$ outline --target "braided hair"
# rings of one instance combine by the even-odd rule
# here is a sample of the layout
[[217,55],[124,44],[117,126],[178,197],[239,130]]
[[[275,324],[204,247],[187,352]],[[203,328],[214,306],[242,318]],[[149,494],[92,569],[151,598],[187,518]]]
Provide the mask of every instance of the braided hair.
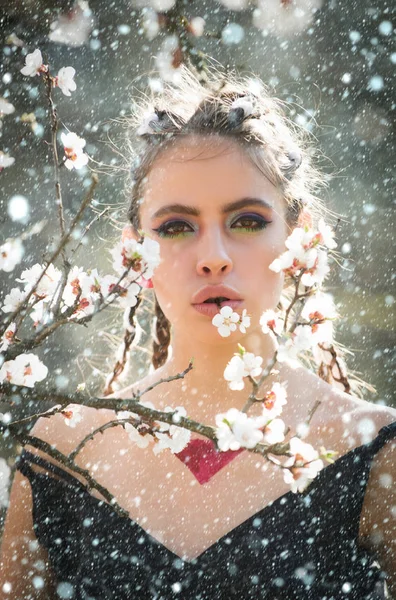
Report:
[[155,296],[155,313],[153,327],[153,345],[152,364],[156,370],[166,362],[168,355],[168,349],[170,342],[170,323],[169,321],[163,312]]

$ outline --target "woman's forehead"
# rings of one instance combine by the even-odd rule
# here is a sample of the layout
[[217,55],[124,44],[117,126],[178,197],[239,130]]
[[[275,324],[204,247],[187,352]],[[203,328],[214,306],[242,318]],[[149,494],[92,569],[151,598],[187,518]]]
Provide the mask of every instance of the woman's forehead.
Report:
[[147,177],[144,193],[143,205],[150,205],[150,208],[169,201],[180,201],[199,202],[202,198],[211,199],[216,203],[229,202],[246,196],[267,198],[268,203],[278,203],[282,195],[268,180],[251,161],[240,146],[234,141],[213,136],[191,136],[164,151],[156,160]]

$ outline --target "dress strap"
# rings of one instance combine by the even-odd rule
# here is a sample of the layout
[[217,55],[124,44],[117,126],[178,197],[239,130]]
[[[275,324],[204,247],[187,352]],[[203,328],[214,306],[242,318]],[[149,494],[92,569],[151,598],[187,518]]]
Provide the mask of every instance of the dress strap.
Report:
[[369,444],[370,449],[373,456],[389,441],[396,438],[396,421],[381,428],[378,434],[374,440]]
[[86,487],[76,478],[63,469],[57,466],[53,463],[35,454],[23,449],[21,453],[17,458],[16,463],[16,468],[24,475],[30,479],[34,478],[39,473],[33,469],[29,463],[33,463],[51,472],[70,483],[84,488]]

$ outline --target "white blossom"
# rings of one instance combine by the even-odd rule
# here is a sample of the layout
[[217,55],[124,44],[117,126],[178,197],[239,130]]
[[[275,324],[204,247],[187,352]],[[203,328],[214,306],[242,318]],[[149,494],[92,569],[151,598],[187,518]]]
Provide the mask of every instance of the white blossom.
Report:
[[239,450],[241,447],[252,448],[263,439],[263,433],[259,430],[260,424],[256,419],[250,417],[245,413],[234,408],[230,408],[226,413],[219,414],[215,416],[216,426],[216,435],[218,442],[218,446],[221,451],[234,450]]
[[34,77],[36,75],[40,75],[41,69],[43,65],[41,50],[37,49],[32,53],[27,54],[25,61],[25,67],[21,68],[21,73],[26,76]]
[[4,116],[4,115],[8,115],[14,113],[15,109],[14,105],[6,100],[5,98],[1,97],[0,98],[0,118]]
[[0,382],[6,380],[10,383],[16,385],[29,387],[33,388],[36,382],[41,381],[47,377],[48,369],[35,354],[20,354],[16,359],[4,362],[0,370]]
[[63,409],[62,414],[64,417],[66,425],[72,428],[75,428],[77,424],[81,422],[83,417],[82,416],[82,410],[80,405],[71,404],[67,407],[64,411]]
[[[113,267],[120,275],[124,274],[126,270],[131,269],[135,272],[143,273],[145,279],[151,279],[155,269],[160,262],[160,256],[159,252],[160,248],[159,243],[146,236],[141,244],[132,238],[127,238],[123,241],[118,242],[116,246],[110,251],[113,258]],[[130,277],[126,280],[130,281]],[[134,278],[136,277],[131,273]],[[124,279],[122,283],[124,285]]]
[[283,473],[285,482],[291,485],[293,492],[302,492],[307,486],[316,476],[323,467],[323,462],[319,457],[318,452],[309,444],[294,436],[290,441],[290,454],[293,455],[283,463]]
[[20,288],[12,288],[10,292],[5,296],[3,304],[1,308],[3,312],[7,313],[16,311],[22,303],[26,296],[26,292],[21,291]]
[[81,46],[87,43],[95,22],[93,15],[86,0],[79,0],[75,2],[72,9],[60,15],[57,20],[51,23],[48,38],[53,42],[64,44],[68,46],[77,47]]
[[20,263],[24,254],[24,247],[20,238],[15,238],[7,241],[0,246],[0,269],[6,272],[10,272],[14,269],[16,265]]
[[330,270],[328,263],[327,252],[320,249],[316,249],[317,255],[315,263],[312,268],[308,267],[309,271],[303,274],[301,278],[301,283],[306,286],[310,287],[316,284],[316,285],[320,286],[328,274]]
[[262,330],[264,334],[274,333],[278,336],[282,334],[283,328],[283,323],[280,318],[280,314],[270,309],[264,311],[260,318],[260,323]]
[[0,339],[0,352],[5,352],[13,341],[14,336],[16,329],[16,323],[12,322],[7,328],[3,334]]
[[218,328],[218,333],[223,337],[228,337],[231,333],[237,329],[237,324],[240,319],[239,314],[233,311],[231,307],[227,306],[223,306],[218,314],[213,317],[212,322],[213,325]]
[[[284,434],[286,427],[283,419],[275,418],[265,425],[263,429],[263,442],[269,445],[271,445],[283,442],[285,438]],[[261,417],[259,417],[257,422],[261,423]]]
[[45,269],[45,273],[37,286],[35,293],[36,296],[51,299],[56,290],[62,275],[61,271],[58,269],[51,263],[47,268],[43,265],[37,263],[30,268],[23,271],[20,277],[15,280],[25,285],[25,292],[30,292],[31,289],[35,287],[36,283]]
[[[191,437],[191,431],[187,429],[166,423],[160,422],[159,425],[160,431],[156,431],[154,434],[158,441],[153,448],[154,454],[157,454],[163,450],[169,448],[172,453],[179,453],[186,447]],[[179,422],[181,417],[186,417],[187,415],[185,408],[181,406],[174,408],[168,406],[164,410],[164,412],[174,412],[173,422]]]
[[287,392],[285,387],[278,382],[275,382],[272,386],[270,391],[266,394],[263,404],[262,420],[265,425],[271,420],[276,418],[281,414],[283,410],[283,406],[287,403]]
[[74,68],[70,66],[66,67],[62,67],[59,71],[56,77],[56,85],[60,88],[64,95],[70,96],[72,91],[75,91],[77,86],[74,80],[75,72],[76,72]]
[[70,132],[66,133],[62,132],[61,135],[61,139],[64,146],[64,150],[66,158],[65,163],[65,167],[70,170],[74,169],[80,169],[88,163],[88,155],[83,152],[83,148],[85,147],[86,143],[85,139],[81,138],[75,132]]
[[305,30],[314,19],[315,11],[322,6],[324,0],[293,0],[293,2],[282,2],[279,0],[258,0],[257,7],[253,13],[253,24],[258,28],[269,31],[282,37],[286,37],[298,34]]
[[6,154],[4,152],[0,151],[0,171],[3,169],[13,165],[16,159]]
[[318,230],[320,234],[320,243],[330,249],[333,249],[337,247],[337,244],[334,239],[335,234],[333,229],[325,223],[323,219],[320,219],[318,223]]

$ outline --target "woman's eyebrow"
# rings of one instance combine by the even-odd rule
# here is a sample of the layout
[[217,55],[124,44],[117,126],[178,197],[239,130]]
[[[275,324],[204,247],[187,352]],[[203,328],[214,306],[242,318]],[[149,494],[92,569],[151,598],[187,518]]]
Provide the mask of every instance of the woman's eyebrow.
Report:
[[[254,206],[266,209],[274,209],[273,205],[266,201],[258,198],[247,197],[224,205],[221,209],[222,214],[226,214],[233,211],[250,206]],[[172,213],[176,213],[199,217],[201,213],[197,208],[179,203],[176,203],[168,205],[162,207],[152,215],[152,219],[154,219],[162,217]]]

